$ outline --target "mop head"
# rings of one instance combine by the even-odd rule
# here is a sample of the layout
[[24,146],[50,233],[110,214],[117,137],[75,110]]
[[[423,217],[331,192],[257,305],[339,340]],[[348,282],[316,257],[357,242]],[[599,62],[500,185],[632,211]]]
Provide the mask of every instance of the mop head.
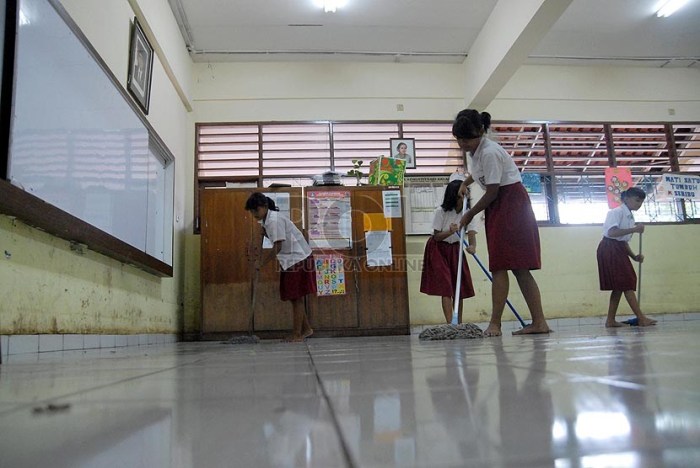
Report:
[[419,335],[419,340],[445,340],[464,339],[481,338],[484,336],[482,330],[477,326],[470,323],[456,325],[446,324],[424,329]]
[[254,335],[241,335],[239,336],[235,336],[226,341],[222,343],[226,344],[254,344],[259,343],[260,340],[258,336]]

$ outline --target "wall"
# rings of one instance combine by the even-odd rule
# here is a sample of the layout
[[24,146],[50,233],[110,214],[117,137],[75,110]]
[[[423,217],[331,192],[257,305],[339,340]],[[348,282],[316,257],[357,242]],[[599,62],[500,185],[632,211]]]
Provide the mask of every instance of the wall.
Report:
[[[607,312],[609,292],[599,291],[596,252],[602,230],[602,226],[578,226],[574,227],[541,227],[542,269],[532,273],[540,286],[545,315],[549,318],[578,317],[604,317]],[[697,312],[700,299],[700,291],[696,286],[700,280],[700,258],[695,247],[700,231],[700,225],[650,225],[644,232],[641,301],[643,310],[652,317],[656,314],[690,312]],[[486,322],[491,314],[490,282],[473,258],[468,259],[476,294],[474,298],[464,300],[464,321]],[[411,324],[431,324],[442,320],[440,299],[419,293],[420,270],[409,272]],[[527,321],[529,313],[515,280],[511,273],[509,299],[522,318]],[[409,264],[419,264],[427,237],[410,236],[408,242]],[[484,265],[488,267],[485,234],[479,233],[477,239],[477,255]],[[631,310],[623,298],[618,313],[622,315],[631,315]],[[506,307],[503,318],[507,320],[516,320],[511,311]],[[638,239],[635,235],[630,244],[634,252],[638,252]],[[669,238],[673,238],[673,245],[670,249]]]
[[495,119],[533,120],[624,121],[698,121],[700,114],[700,68],[655,68],[583,66],[522,66],[488,107]]
[[[147,19],[155,35],[167,39],[169,46],[165,48],[169,56],[155,58],[149,120],[175,157],[175,208],[173,278],[159,278],[90,251],[80,254],[71,250],[68,242],[24,225],[19,221],[0,215],[0,249],[5,252],[0,261],[0,334],[85,333],[106,334],[175,333],[181,330],[185,273],[184,254],[184,205],[193,202],[185,187],[191,183],[184,169],[191,165],[191,138],[193,125],[182,97],[182,89],[188,94],[191,82],[189,58],[183,44],[179,35],[172,35],[178,29],[166,0],[144,2]],[[62,3],[120,82],[125,88],[128,60],[130,22],[134,18],[136,1],[89,2],[66,0]]]
[[[461,65],[324,63],[196,63],[193,68],[193,105],[195,122],[223,122],[332,120],[450,120],[463,106]],[[699,89],[700,69],[647,69],[627,67],[522,66],[488,108],[496,119],[568,120],[665,121],[697,120],[700,113]],[[600,227],[575,227],[541,228],[544,269],[535,274],[542,290],[546,314],[551,317],[592,316],[606,314],[608,297],[598,290],[595,249],[600,238]],[[697,311],[698,294],[691,292],[700,280],[696,243],[698,226],[654,226],[645,236],[645,249],[650,255],[644,271],[644,307],[650,313]],[[187,235],[188,269],[185,322],[197,331],[199,308],[199,276],[194,266],[199,256],[199,237]],[[434,323],[440,320],[440,302],[418,292],[420,273],[416,271],[409,273],[411,323]],[[465,309],[470,320],[484,320],[490,312],[490,286],[476,264],[471,264],[479,298],[468,301]],[[408,237],[408,248],[413,260],[420,260],[426,237]],[[480,235],[479,255],[486,261],[485,239]],[[515,293],[516,308],[526,317],[525,306]],[[675,116],[668,116],[669,107],[675,110]],[[675,238],[670,250],[667,238]],[[396,104],[403,104],[404,110],[398,112]],[[194,195],[189,187],[188,200]],[[193,215],[188,211],[188,224]]]

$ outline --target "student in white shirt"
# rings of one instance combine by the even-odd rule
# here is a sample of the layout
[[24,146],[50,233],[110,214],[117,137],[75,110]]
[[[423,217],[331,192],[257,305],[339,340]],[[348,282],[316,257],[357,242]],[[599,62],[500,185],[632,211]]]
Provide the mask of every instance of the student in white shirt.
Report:
[[638,320],[638,326],[646,326],[655,325],[657,321],[646,317],[641,310],[635,292],[637,284],[637,276],[629,258],[641,263],[645,257],[640,253],[636,255],[632,252],[629,242],[635,232],[640,234],[644,232],[644,225],[636,225],[632,211],[639,210],[647,194],[641,188],[633,187],[621,193],[622,204],[608,212],[603,228],[603,237],[597,249],[597,258],[600,287],[601,291],[611,291],[608,312],[605,327],[619,327],[624,325],[615,319],[620,300],[623,294]]
[[489,268],[493,275],[492,292],[492,313],[489,325],[484,332],[484,336],[501,336],[501,320],[509,289],[509,269],[514,274],[532,317],[532,323],[512,334],[542,334],[551,332],[543,313],[540,290],[530,270],[541,269],[540,244],[537,224],[528,195],[522,183],[519,171],[509,154],[499,145],[485,136],[491,124],[491,114],[467,108],[458,114],[453,124],[452,132],[462,150],[472,154],[472,172],[463,183],[462,192],[476,180],[486,192],[463,216],[459,226],[466,226],[480,211],[485,211],[485,228],[489,258]]
[[263,226],[265,235],[273,243],[273,248],[263,255],[256,266],[257,270],[276,256],[280,266],[280,298],[284,301],[291,301],[293,310],[293,327],[292,334],[284,341],[297,342],[302,341],[313,334],[313,330],[310,326],[305,308],[305,295],[316,293],[316,276],[314,260],[310,246],[299,229],[287,218],[279,213],[274,201],[260,192],[255,192],[248,198],[245,207]]
[[[433,224],[434,233],[428,240],[424,253],[423,269],[421,279],[420,291],[428,295],[441,296],[443,313],[447,324],[451,323],[459,262],[459,257],[461,253],[459,233],[459,223],[462,216],[463,198],[460,192],[462,181],[458,179],[449,183],[446,188],[442,205],[435,210]],[[462,323],[462,299],[475,296],[471,275],[466,259],[463,258],[458,311],[458,323]],[[473,219],[467,228],[469,246],[468,250],[472,255],[476,250],[476,236],[478,221]]]

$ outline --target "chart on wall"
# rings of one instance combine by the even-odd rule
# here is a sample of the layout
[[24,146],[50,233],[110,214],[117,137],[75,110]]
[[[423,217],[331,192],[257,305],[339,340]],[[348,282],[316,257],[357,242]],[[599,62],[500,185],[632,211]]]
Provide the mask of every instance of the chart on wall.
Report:
[[344,261],[342,255],[315,255],[316,276],[317,284],[317,296],[346,295]]
[[307,191],[308,215],[308,234],[310,246],[314,249],[350,249],[352,241],[351,204],[351,196],[350,191],[342,190],[340,191]]
[[432,226],[434,210],[441,205],[444,196],[445,188],[448,182],[448,177],[444,176],[437,176],[433,177],[413,177],[405,179],[405,194],[406,214],[405,221],[407,234],[432,234]]

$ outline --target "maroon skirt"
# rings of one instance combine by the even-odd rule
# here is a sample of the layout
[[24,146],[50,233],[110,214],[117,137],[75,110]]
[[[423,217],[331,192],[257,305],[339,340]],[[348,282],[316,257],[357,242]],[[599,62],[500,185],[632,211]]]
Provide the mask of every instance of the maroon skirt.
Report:
[[493,271],[526,269],[531,270],[541,269],[541,257],[540,242],[537,223],[527,192],[521,182],[500,187],[497,198],[485,209],[485,227],[489,257],[489,270]]
[[637,280],[637,276],[628,254],[626,242],[616,240],[604,237],[599,244],[597,251],[597,259],[599,276],[600,290],[605,291],[623,291],[636,290]]
[[[427,242],[424,253],[420,290],[421,292],[429,295],[447,297],[454,297],[456,286],[460,252],[459,243],[450,244],[445,242],[437,241],[431,236]],[[460,290],[460,299],[473,297],[475,294],[467,261],[465,257],[462,262],[462,270]]]
[[295,264],[286,270],[282,270],[280,274],[280,298],[284,301],[295,300],[303,297],[309,294],[316,293],[317,290],[315,264],[313,255],[309,255],[307,258]]

